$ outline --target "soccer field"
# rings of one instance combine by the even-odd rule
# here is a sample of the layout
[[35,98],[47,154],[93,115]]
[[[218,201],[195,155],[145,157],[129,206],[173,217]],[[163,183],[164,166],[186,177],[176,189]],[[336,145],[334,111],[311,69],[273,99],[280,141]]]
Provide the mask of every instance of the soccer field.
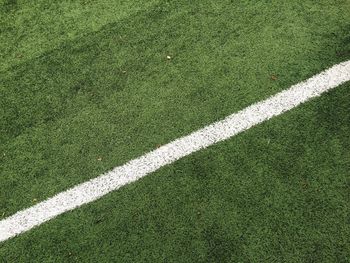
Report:
[[[292,96],[289,108],[225,138],[182,155],[142,176],[137,182],[128,181],[113,174],[108,179],[126,182],[87,202],[90,192],[82,193],[84,202],[68,201],[79,203],[79,207],[45,220],[15,237],[3,238],[8,232],[1,224],[22,210],[37,206],[56,195],[110,171],[155,150],[162,153],[161,158],[172,152],[162,150],[167,144],[274,96],[330,68],[350,60],[350,0],[228,1],[97,0],[51,1],[0,0],[0,241],[0,262],[350,262],[350,82],[343,81],[321,96],[311,96],[300,106]],[[328,77],[332,79],[350,75],[349,66],[341,74]],[[15,220],[12,229],[20,228]]]

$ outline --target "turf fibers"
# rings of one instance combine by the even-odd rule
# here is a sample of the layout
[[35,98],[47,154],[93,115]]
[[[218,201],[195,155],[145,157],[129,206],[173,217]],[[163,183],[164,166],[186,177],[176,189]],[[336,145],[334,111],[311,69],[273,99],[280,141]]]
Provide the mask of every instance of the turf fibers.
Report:
[[[106,171],[176,138],[182,136],[291,86],[335,64],[350,58],[350,1],[315,1],[146,1],[21,1],[7,0],[0,3],[0,219]],[[350,85],[346,84],[334,91],[234,138],[206,150],[192,155],[98,201],[61,216],[23,235],[0,245],[0,262],[174,262],[346,262],[350,260],[349,202],[350,140]]]

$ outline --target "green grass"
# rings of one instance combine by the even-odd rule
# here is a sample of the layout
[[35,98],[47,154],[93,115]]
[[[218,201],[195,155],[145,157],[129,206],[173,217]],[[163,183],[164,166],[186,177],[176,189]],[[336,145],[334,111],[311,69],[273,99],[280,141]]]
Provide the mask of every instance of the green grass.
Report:
[[34,259],[38,262],[237,262],[348,262],[350,258],[349,192],[350,144],[350,85],[348,84],[295,110],[252,129],[228,141],[194,154],[143,179],[93,203],[66,214],[30,232],[7,242],[0,247],[0,254],[10,262],[27,262]]
[[[7,1],[0,4],[0,219],[108,170],[157,147],[289,87],[336,63],[350,58],[350,1],[344,1],[237,1],[68,1],[57,3],[53,1]],[[332,262],[349,260],[349,193],[349,90],[349,84],[334,92],[233,139],[187,158],[92,204],[62,216],[24,235],[0,245],[0,259],[6,262],[81,261],[134,261],[244,261]]]
[[142,10],[146,10],[159,2],[155,0],[145,1],[138,0],[130,1],[124,1],[118,0],[114,1],[104,0],[95,1],[89,0],[65,1],[52,1],[38,0],[34,1],[14,0],[0,0],[0,10],[1,14],[0,21],[0,39],[1,43],[0,50],[0,70],[5,70],[14,66],[35,58],[50,50],[57,48],[63,43],[99,30],[107,24],[112,23],[133,15]]

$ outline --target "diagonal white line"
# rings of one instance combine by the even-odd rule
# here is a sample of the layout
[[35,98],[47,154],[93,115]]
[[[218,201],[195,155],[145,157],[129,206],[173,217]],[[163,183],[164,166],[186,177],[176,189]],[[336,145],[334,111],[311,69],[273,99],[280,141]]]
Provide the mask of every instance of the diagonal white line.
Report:
[[350,80],[350,60],[337,65],[305,81],[291,87],[287,90],[281,92],[267,99],[252,105],[217,122],[176,140],[110,171],[96,178],[71,188],[29,208],[22,210],[0,222],[0,242],[4,241],[39,225],[67,211],[72,210],[82,205],[93,201],[125,185],[135,181],[151,173],[164,166],[174,162],[179,159],[221,141],[225,140],[242,132],[256,125],[273,117],[281,114]]

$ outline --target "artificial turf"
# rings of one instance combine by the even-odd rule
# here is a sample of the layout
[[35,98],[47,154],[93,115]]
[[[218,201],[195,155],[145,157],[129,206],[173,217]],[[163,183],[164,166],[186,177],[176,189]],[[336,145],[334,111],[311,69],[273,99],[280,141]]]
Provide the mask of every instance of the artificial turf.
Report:
[[0,245],[0,254],[5,262],[79,262],[348,262],[350,258],[349,192],[350,150],[350,85],[347,84],[284,115],[276,118],[227,141],[188,157],[116,192],[110,194],[98,201],[68,213],[38,228]]
[[[350,1],[345,1],[307,1],[216,1],[70,1],[60,3],[51,1],[6,1],[0,4],[0,150],[0,219],[108,170],[176,138],[223,117],[303,80],[329,66],[350,58]],[[6,262],[111,261],[210,261],[270,261],[309,262],[349,260],[349,163],[350,120],[349,85],[345,85],[337,90],[298,109],[217,146],[193,155],[94,203],[60,217],[28,233],[0,245],[0,259]]]

